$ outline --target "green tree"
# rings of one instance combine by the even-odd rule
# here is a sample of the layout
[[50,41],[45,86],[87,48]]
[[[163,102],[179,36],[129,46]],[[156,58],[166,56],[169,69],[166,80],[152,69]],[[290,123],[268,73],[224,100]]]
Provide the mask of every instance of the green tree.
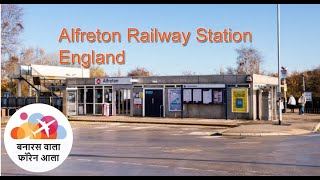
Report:
[[90,67],[90,76],[91,78],[95,78],[108,77],[107,73],[99,66],[94,66]]

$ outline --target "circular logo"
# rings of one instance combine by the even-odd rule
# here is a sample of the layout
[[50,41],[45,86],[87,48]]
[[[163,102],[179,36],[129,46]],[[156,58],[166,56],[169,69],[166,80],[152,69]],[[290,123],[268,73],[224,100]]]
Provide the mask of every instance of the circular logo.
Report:
[[68,156],[71,150],[73,142],[73,136],[72,129],[67,119],[64,114],[54,107],[44,104],[32,104],[23,107],[13,114],[13,115],[9,120],[6,126],[4,134],[4,142],[6,150],[9,156],[13,161],[16,164],[23,169],[33,172],[44,172],[49,171],[59,166]]
[[102,80],[98,79],[96,80],[97,84],[100,84],[102,82],[100,81]]

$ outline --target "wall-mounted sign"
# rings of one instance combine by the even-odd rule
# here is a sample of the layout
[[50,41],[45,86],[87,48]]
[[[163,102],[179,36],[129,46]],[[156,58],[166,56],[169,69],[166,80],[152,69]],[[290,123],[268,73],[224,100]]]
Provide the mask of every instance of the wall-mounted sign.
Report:
[[304,92],[304,94],[307,102],[308,101],[312,101],[312,92]]
[[103,85],[118,84],[132,84],[131,79],[132,78],[96,78],[95,80],[95,84],[98,85]]
[[232,88],[232,112],[239,113],[248,113],[248,88]]
[[193,89],[193,102],[196,103],[201,103],[202,101],[202,89]]
[[190,103],[192,100],[192,89],[183,89],[183,101],[187,103]]
[[169,107],[169,111],[181,111],[181,89],[168,89],[168,99]]
[[204,89],[203,92],[203,104],[212,104],[212,89]]
[[134,98],[134,105],[141,105],[142,103],[142,99],[140,98]]
[[222,90],[216,90],[214,91],[213,92],[214,96],[212,97],[214,97],[213,102],[215,104],[222,104],[223,102],[223,94]]

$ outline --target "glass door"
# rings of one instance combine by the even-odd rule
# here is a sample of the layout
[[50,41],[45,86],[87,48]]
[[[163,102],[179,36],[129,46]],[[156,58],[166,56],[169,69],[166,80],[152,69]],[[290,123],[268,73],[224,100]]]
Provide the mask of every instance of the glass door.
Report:
[[77,114],[77,102],[76,104],[77,96],[77,90],[76,88],[74,89],[67,89],[67,115],[70,116],[76,116]]

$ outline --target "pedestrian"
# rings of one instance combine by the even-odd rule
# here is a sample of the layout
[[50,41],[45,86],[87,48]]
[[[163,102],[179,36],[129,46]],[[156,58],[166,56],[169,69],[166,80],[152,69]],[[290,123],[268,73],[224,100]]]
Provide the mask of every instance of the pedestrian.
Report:
[[304,115],[305,106],[306,102],[306,99],[303,92],[302,94],[298,101],[300,107],[299,114],[300,115]]
[[296,101],[294,97],[292,96],[294,95],[290,95],[288,102],[288,105],[291,110],[292,113],[294,113],[294,110],[296,105]]

